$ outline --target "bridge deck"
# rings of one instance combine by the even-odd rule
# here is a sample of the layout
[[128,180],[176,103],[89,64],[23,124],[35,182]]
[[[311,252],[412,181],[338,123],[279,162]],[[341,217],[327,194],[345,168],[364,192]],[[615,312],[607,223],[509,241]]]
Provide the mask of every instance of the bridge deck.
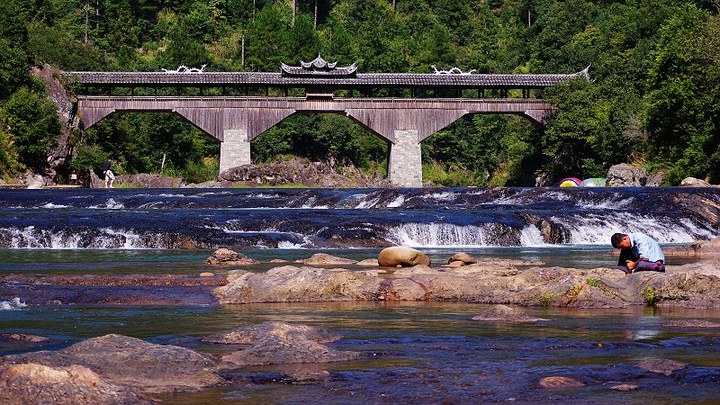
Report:
[[433,88],[474,89],[478,88],[499,89],[531,89],[551,87],[561,82],[568,81],[580,76],[587,77],[586,70],[572,74],[416,74],[394,73],[358,74],[354,77],[343,78],[303,77],[289,77],[276,73],[248,72],[213,72],[191,73],[141,72],[63,72],[64,76],[71,80],[88,86],[117,87],[262,87],[295,88],[318,86],[327,86],[340,89],[383,87],[408,88]]

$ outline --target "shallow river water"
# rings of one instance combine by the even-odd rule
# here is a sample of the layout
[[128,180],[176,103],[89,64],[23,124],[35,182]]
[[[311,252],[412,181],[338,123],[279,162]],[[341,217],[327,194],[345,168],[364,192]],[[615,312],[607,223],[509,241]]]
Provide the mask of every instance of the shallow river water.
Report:
[[[492,324],[471,320],[489,306],[464,303],[342,303],[217,305],[208,292],[170,291],[185,302],[166,306],[48,302],[5,286],[14,295],[0,296],[0,333],[23,333],[49,337],[52,343],[36,347],[0,341],[0,356],[31,350],[58,350],[87,338],[113,333],[137,337],[156,343],[185,346],[204,353],[220,354],[229,349],[201,343],[204,336],[271,319],[324,327],[343,335],[332,347],[363,353],[362,360],[318,365],[250,367],[223,372],[231,384],[195,393],[169,394],[157,397],[171,404],[299,403],[372,404],[407,403],[679,403],[714,404],[720,402],[720,328],[677,328],[671,322],[681,320],[720,322],[720,310],[696,311],[638,306],[622,310],[585,310],[554,308],[522,308],[527,314],[548,319],[536,324]],[[690,204],[680,205],[674,197],[695,198],[720,204],[720,195],[714,190],[683,191],[663,189],[593,190],[466,189],[462,190],[188,190],[0,191],[0,275],[196,275],[209,269],[202,263],[216,246],[226,245],[266,264],[250,267],[250,271],[267,271],[270,259],[298,260],[322,252],[358,260],[376,258],[381,247],[390,244],[412,245],[429,254],[434,264],[444,263],[451,254],[463,250],[478,258],[493,257],[540,261],[546,265],[582,268],[613,267],[607,239],[612,232],[636,229],[650,234],[666,246],[719,236],[720,229],[704,220]],[[669,375],[651,373],[637,366],[642,361],[655,358],[679,361],[689,365]],[[305,384],[292,383],[285,375],[296,367],[329,371],[327,380]],[[569,389],[542,389],[537,382],[548,376],[573,377],[585,385]],[[633,384],[639,388],[625,393],[609,389],[618,384]],[[541,234],[542,220],[554,232]],[[131,294],[117,286],[114,295]],[[690,262],[674,258],[670,266]],[[229,269],[211,269],[221,275]]]

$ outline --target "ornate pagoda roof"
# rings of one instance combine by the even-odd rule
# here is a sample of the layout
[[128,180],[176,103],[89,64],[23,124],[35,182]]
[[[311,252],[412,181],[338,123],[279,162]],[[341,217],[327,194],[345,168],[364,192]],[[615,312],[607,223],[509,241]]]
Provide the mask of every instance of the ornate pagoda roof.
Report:
[[328,62],[319,55],[313,61],[309,62],[300,61],[300,66],[290,66],[281,62],[281,76],[298,77],[331,77],[336,78],[355,77],[357,68],[355,63],[349,66],[341,67],[337,67],[337,62]]

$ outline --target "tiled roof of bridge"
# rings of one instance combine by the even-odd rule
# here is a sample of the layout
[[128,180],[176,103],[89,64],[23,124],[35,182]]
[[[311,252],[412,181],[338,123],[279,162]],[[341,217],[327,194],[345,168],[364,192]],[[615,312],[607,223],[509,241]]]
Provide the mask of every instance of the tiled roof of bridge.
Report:
[[572,74],[421,74],[399,73],[378,73],[358,74],[354,77],[337,78],[327,77],[292,77],[284,76],[279,73],[247,72],[203,72],[199,73],[149,72],[64,72],[66,76],[86,85],[95,86],[139,87],[146,86],[226,86],[230,87],[255,86],[285,87],[330,86],[339,88],[356,87],[429,87],[470,88],[544,88],[581,76],[590,79],[586,70]]

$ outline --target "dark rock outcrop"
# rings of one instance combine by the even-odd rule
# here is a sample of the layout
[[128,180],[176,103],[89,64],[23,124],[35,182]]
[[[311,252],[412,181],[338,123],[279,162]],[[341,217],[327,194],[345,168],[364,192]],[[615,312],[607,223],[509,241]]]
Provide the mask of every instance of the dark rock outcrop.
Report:
[[[116,173],[114,184],[115,188],[122,186],[133,188],[172,188],[185,186],[182,178],[176,177],[164,176],[157,174],[138,173],[140,174],[125,174],[117,175]],[[105,186],[104,178],[99,177],[94,171],[90,171],[90,188],[104,188]]]
[[72,130],[79,127],[79,117],[76,115],[74,98],[69,95],[61,78],[61,71],[46,64],[41,67],[33,67],[31,70],[32,75],[42,80],[45,84],[48,90],[49,97],[56,106],[58,118],[61,124],[61,132],[57,143],[52,151],[48,155],[47,161],[50,168],[55,169],[65,164],[67,160],[73,152],[73,146],[70,142],[70,134]]
[[311,162],[304,159],[293,159],[286,161],[276,162],[260,166],[252,165],[244,165],[228,169],[220,173],[220,180],[225,181],[247,183],[253,185],[270,185],[299,184],[311,187],[331,187],[335,188],[358,187],[389,187],[390,183],[378,176],[369,177],[353,166],[334,167],[330,164],[319,162]]

